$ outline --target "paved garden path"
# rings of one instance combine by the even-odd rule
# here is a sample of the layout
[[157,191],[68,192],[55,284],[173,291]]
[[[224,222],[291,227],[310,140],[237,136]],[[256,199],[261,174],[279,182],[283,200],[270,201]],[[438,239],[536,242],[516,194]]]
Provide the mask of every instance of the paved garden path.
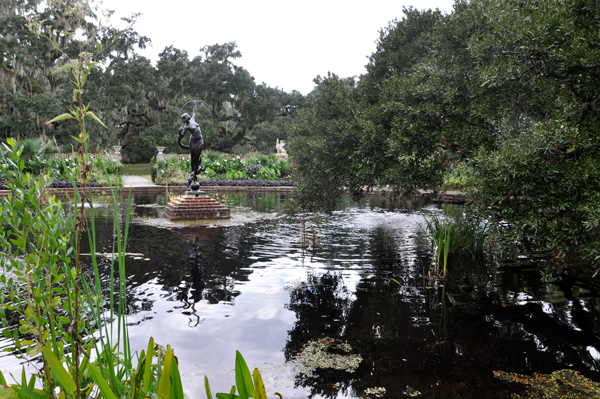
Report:
[[134,187],[153,186],[157,186],[152,181],[147,179],[140,176],[132,175],[123,175],[122,178],[123,186],[126,187]]

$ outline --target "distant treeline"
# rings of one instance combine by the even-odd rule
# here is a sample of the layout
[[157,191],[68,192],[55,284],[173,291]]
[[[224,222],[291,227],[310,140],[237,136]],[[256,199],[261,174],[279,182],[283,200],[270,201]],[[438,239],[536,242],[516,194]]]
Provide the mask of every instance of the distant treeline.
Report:
[[[44,123],[65,111],[72,105],[73,91],[68,72],[52,73],[67,62],[48,39],[30,32],[31,23],[37,23],[42,32],[52,30],[59,46],[71,55],[86,50],[86,46],[74,36],[60,33],[84,31],[108,48],[94,61],[98,63],[89,74],[83,102],[91,103],[95,113],[109,128],[89,125],[91,152],[101,152],[120,143],[125,162],[149,162],[157,146],[165,146],[167,152],[178,152],[176,136],[182,112],[193,112],[191,103],[181,112],[181,107],[189,100],[202,100],[209,105],[198,104],[197,121],[201,126],[208,148],[227,152],[274,151],[276,139],[287,139],[287,121],[303,103],[304,96],[295,90],[290,93],[255,82],[249,71],[234,64],[241,56],[235,42],[205,46],[192,58],[185,52],[170,45],[161,52],[156,66],[135,51],[148,46],[151,40],[130,29],[119,35],[111,26],[100,26],[97,22],[98,11],[90,9],[84,26],[73,26],[78,22],[69,19],[68,7],[75,6],[75,1],[52,2],[62,12],[60,17],[39,0],[4,0],[0,6],[0,138],[12,137],[18,140],[43,136],[59,145],[65,151],[71,151],[72,137],[77,128],[73,121],[61,121],[48,126]],[[97,49],[87,49],[92,54]]]

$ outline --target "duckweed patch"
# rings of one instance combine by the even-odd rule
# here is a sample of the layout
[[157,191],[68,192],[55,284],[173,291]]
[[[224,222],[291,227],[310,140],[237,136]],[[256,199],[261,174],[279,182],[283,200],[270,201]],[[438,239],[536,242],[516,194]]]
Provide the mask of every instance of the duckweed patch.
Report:
[[296,358],[297,364],[296,370],[297,375],[303,374],[309,377],[316,377],[315,373],[317,369],[332,369],[344,371],[352,373],[358,368],[362,360],[362,356],[358,354],[343,354],[350,353],[352,349],[351,345],[335,339],[323,338],[316,341],[311,341],[302,349]]
[[421,395],[421,392],[409,386],[407,386],[405,390],[404,388],[403,394],[410,397],[416,397]]
[[526,385],[527,389],[525,395],[514,394],[510,397],[514,399],[577,399],[600,398],[600,384],[586,378],[576,371],[568,369],[564,369],[548,374],[536,374],[529,376],[501,371],[494,371],[495,377],[504,381]]
[[381,397],[386,394],[386,389],[383,387],[376,387],[372,388],[368,388],[363,392],[367,395],[371,395],[377,397]]

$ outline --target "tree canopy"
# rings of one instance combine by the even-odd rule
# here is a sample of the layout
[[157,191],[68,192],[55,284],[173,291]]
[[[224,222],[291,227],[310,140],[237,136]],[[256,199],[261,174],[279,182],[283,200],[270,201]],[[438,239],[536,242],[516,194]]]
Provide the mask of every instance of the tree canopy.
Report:
[[[91,127],[90,149],[97,153],[120,143],[126,160],[133,162],[149,162],[157,145],[165,146],[170,153],[180,151],[175,140],[182,105],[191,99],[204,101],[208,106],[198,107],[198,118],[209,148],[227,151],[274,150],[276,139],[286,139],[288,119],[294,109],[303,104],[303,97],[299,92],[286,93],[279,89],[256,83],[250,72],[234,63],[242,56],[235,42],[207,45],[199,49],[198,54],[190,58],[187,52],[170,46],[161,51],[156,65],[136,52],[150,44],[150,38],[141,36],[132,28],[119,32],[110,26],[100,24],[102,10],[92,7],[88,2],[77,0],[42,2],[35,0],[6,0],[0,7],[0,134],[2,138],[13,137],[20,139],[43,136],[47,140],[52,139],[66,151],[70,151],[71,122],[58,122],[46,127],[45,122],[66,110],[73,94],[67,73],[52,73],[65,64],[65,59],[47,38],[32,33],[32,25],[56,40],[56,44],[68,54],[86,51],[84,42],[71,32],[81,32],[84,39],[93,36],[98,43],[107,48],[94,61],[98,63],[90,73],[83,100],[93,103],[97,114],[109,128]],[[85,18],[82,24],[68,15],[76,7],[84,8]]]
[[445,175],[460,163],[470,165],[475,170],[473,204],[487,218],[503,222],[505,236],[529,248],[548,251],[553,258],[551,263],[561,267],[564,257],[598,262],[600,172],[598,99],[600,84],[600,48],[597,34],[600,30],[600,3],[581,0],[473,0],[455,2],[453,13],[405,8],[403,18],[392,22],[381,30],[376,52],[370,57],[366,73],[356,81],[342,79],[332,74],[316,80],[317,88],[307,96],[307,107],[299,113],[288,150],[297,164],[296,175],[301,190],[295,199],[306,208],[333,209],[346,185],[355,196],[377,185],[391,187],[396,193],[408,193],[422,187],[439,187]]

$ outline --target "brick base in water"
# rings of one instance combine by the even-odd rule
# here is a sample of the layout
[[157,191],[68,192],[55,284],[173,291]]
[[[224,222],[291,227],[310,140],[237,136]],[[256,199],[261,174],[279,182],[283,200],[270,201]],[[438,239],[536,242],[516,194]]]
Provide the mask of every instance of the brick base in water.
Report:
[[189,195],[187,194],[165,205],[163,215],[170,220],[188,220],[211,219],[230,219],[230,209],[217,201],[205,195]]

